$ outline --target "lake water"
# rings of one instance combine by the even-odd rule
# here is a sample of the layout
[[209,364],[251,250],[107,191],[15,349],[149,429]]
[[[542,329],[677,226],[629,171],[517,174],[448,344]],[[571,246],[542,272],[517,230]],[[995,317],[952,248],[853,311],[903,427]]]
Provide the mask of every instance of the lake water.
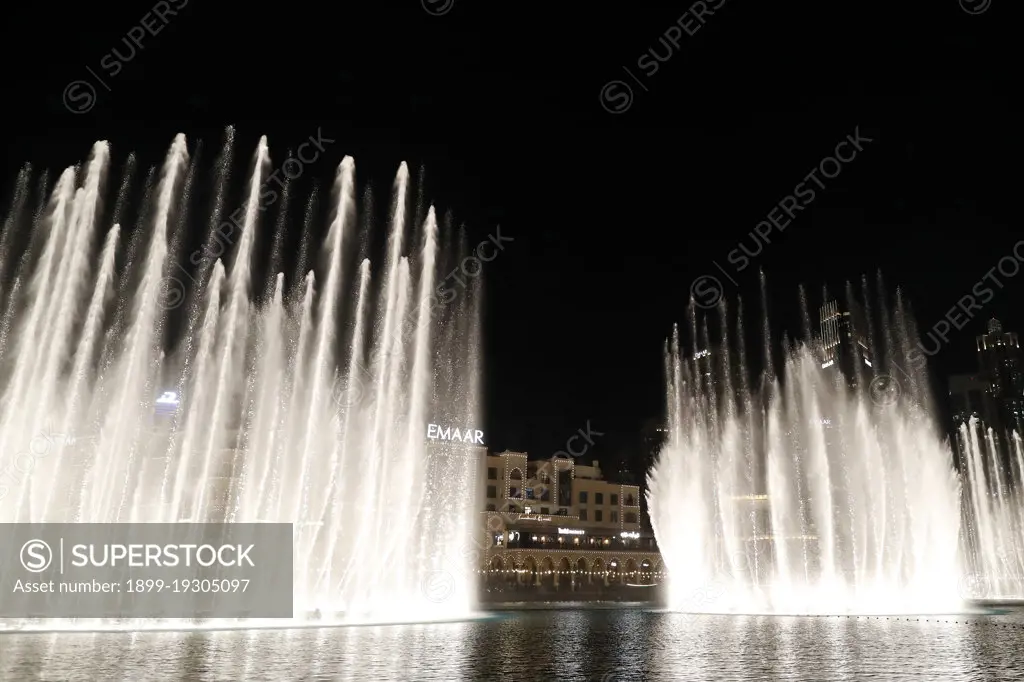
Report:
[[1024,609],[1014,609],[1002,615],[903,617],[780,617],[688,615],[627,607],[601,610],[590,608],[504,612],[491,619],[460,623],[288,630],[114,634],[0,634],[0,681],[226,680],[515,680],[519,681],[736,680],[880,680],[1024,680]]

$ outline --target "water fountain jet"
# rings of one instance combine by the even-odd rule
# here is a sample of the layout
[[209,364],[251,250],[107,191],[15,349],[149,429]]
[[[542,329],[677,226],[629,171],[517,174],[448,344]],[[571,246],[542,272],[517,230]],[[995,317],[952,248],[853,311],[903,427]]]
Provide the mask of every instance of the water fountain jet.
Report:
[[[19,174],[12,212],[0,241],[0,309],[5,311],[0,366],[0,472],[15,465],[7,453],[28,452],[34,438],[57,431],[50,451],[0,488],[0,522],[289,522],[294,524],[295,614],[321,614],[320,622],[400,622],[462,619],[473,613],[476,573],[464,549],[475,514],[476,452],[427,443],[426,423],[442,415],[464,424],[477,422],[479,358],[478,318],[479,281],[472,279],[454,300],[440,304],[434,290],[439,271],[459,256],[439,247],[438,232],[452,230],[428,209],[424,224],[410,225],[408,167],[398,168],[383,278],[365,258],[356,270],[347,269],[359,244],[349,238],[359,219],[355,162],[345,156],[335,179],[336,202],[323,249],[326,258],[307,274],[306,253],[314,212],[308,208],[302,227],[303,250],[294,266],[285,246],[289,201],[275,205],[263,191],[271,161],[267,140],[260,138],[239,215],[228,236],[224,232],[235,139],[230,128],[215,170],[208,206],[192,189],[201,174],[180,134],[139,202],[130,201],[130,176],[114,185],[116,225],[104,211],[111,154],[105,142],[96,143],[88,164],[63,172],[22,256],[12,251],[14,231],[27,226],[32,169]],[[258,272],[257,238],[275,224],[269,264],[306,275],[290,282],[283,272]],[[451,582],[443,599],[425,586],[442,574]],[[79,624],[94,627],[161,627],[160,623]],[[76,624],[45,622],[32,627],[61,630]],[[410,253],[404,235],[424,235]]]
[[[731,613],[837,614],[955,613],[966,608],[957,586],[964,567],[959,551],[961,522],[960,487],[951,452],[930,415],[926,379],[900,363],[914,334],[900,303],[891,315],[882,304],[875,309],[881,321],[882,340],[875,340],[852,299],[843,312],[835,302],[821,307],[821,333],[817,338],[774,346],[766,314],[762,318],[764,353],[760,382],[747,378],[747,356],[728,344],[728,333],[743,339],[742,318],[731,319],[719,303],[723,344],[709,347],[707,327],[691,305],[691,338],[704,340],[687,352],[676,331],[666,352],[669,438],[649,476],[649,513],[670,577],[670,607],[681,611]],[[810,328],[805,295],[801,296],[806,329]],[[880,389],[885,382],[898,388],[898,396]]]

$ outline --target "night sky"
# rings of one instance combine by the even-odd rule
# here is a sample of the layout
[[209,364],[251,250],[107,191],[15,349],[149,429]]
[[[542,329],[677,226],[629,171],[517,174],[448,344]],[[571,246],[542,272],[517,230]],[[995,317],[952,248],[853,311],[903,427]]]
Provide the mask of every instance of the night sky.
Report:
[[[130,10],[86,2],[57,9],[43,2],[6,7],[1,45],[8,76],[2,97],[7,127],[0,198],[6,210],[11,179],[25,160],[56,170],[84,159],[96,139],[110,140],[117,160],[135,149],[147,164],[159,163],[176,132],[217,146],[225,125],[236,125],[240,151],[248,156],[260,134],[268,135],[273,160],[318,130],[336,141],[315,171],[329,182],[343,153],[355,156],[358,176],[386,189],[401,159],[426,168],[427,195],[465,223],[476,241],[499,228],[515,241],[486,270],[486,432],[490,447],[549,455],[586,424],[603,435],[585,459],[615,461],[644,423],[662,410],[662,346],[674,323],[683,321],[694,278],[716,276],[730,300],[758,301],[758,268],[765,270],[777,325],[796,329],[796,284],[841,291],[845,280],[882,269],[891,288],[904,287],[926,331],[1011,251],[1021,234],[1010,204],[1020,187],[1020,115],[1009,108],[1020,78],[1011,79],[1012,39],[1007,0],[943,0],[913,14],[897,15],[891,3],[766,2],[707,0],[702,25],[683,2],[645,9],[622,3],[511,4],[451,0],[348,4],[167,1],[155,9],[181,8],[161,21],[146,2]],[[802,207],[741,272],[729,257],[774,210],[841,141],[856,132],[870,141]],[[1003,286],[931,363],[938,376],[973,369],[973,338],[994,314],[1011,330],[1021,330],[1022,275],[1000,278]],[[112,48],[128,56],[124,35],[142,36],[132,58],[110,60]],[[89,86],[66,87],[81,79],[95,89],[95,105],[82,114],[67,110],[88,104]]]

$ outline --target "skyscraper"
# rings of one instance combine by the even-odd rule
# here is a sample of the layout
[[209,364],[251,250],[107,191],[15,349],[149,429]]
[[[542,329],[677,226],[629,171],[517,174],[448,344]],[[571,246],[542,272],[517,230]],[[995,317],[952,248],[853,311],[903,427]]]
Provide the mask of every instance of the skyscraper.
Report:
[[820,341],[822,368],[831,372],[840,372],[849,386],[856,387],[862,374],[861,364],[871,369],[873,362],[867,333],[866,318],[862,309],[856,304],[841,306],[836,299],[825,303],[820,309]]
[[987,333],[976,338],[980,377],[988,383],[988,392],[995,405],[995,414],[990,416],[991,426],[1002,432],[1015,430],[1020,433],[1024,424],[1024,372],[1017,333],[1004,332],[1000,321],[994,318],[988,322]]
[[641,442],[638,450],[639,460],[637,467],[641,473],[637,480],[641,490],[640,500],[641,514],[641,524],[643,528],[650,529],[650,523],[646,498],[647,486],[646,476],[661,450],[668,440],[668,430],[665,419],[661,416],[647,420],[641,432]]
[[1012,432],[1024,433],[1024,372],[1017,333],[1004,332],[1000,321],[994,318],[987,324],[987,333],[975,337],[979,370],[973,375],[956,375],[949,378],[949,393],[953,419],[954,439],[961,465],[967,448],[959,432],[961,425],[970,423],[971,417],[978,420],[978,436],[986,470],[994,477],[995,467],[1000,468],[1005,480],[1010,480]]

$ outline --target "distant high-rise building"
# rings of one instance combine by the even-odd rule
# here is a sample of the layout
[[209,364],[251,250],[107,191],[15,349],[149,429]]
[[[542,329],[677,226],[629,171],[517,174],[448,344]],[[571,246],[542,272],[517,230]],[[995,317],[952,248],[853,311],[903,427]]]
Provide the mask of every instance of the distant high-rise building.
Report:
[[[703,392],[713,392],[717,399],[721,400],[724,396],[727,389],[734,392],[744,390],[747,385],[747,380],[743,373],[744,369],[736,353],[729,353],[727,348],[721,344],[715,343],[706,348],[694,351],[693,355],[686,358],[688,371],[694,374],[693,380],[699,384]],[[725,371],[728,363],[728,372]]]
[[976,337],[978,370],[975,374],[951,376],[949,383],[949,393],[955,442],[959,464],[963,466],[967,448],[960,433],[961,426],[969,423],[972,418],[977,419],[979,429],[976,433],[986,469],[994,477],[996,467],[1001,470],[1004,480],[1010,480],[1012,435],[1014,431],[1024,435],[1024,372],[1017,333],[1004,332],[1000,321],[992,318],[987,325],[987,333]]
[[640,506],[641,510],[641,524],[646,529],[650,529],[650,522],[646,498],[647,486],[647,474],[657,458],[658,454],[667,442],[669,435],[666,421],[661,418],[652,418],[646,422],[641,432],[641,442],[639,452],[639,460],[636,466],[640,473],[637,479],[641,492]]
[[1012,332],[1004,332],[1000,321],[994,318],[988,322],[988,333],[976,338],[980,378],[989,383],[988,392],[995,404],[996,414],[992,416],[991,426],[1002,431],[1024,431],[1024,370],[1022,366],[1022,357],[1017,334]]
[[861,363],[869,368],[874,365],[867,334],[866,318],[863,310],[855,304],[844,307],[834,300],[825,303],[820,309],[820,343],[822,368],[829,371],[841,373],[849,386],[853,387],[858,386]]
[[641,456],[642,472],[644,476],[653,464],[656,456],[668,439],[668,430],[664,419],[658,418],[652,418],[647,421],[644,426],[641,433]]

